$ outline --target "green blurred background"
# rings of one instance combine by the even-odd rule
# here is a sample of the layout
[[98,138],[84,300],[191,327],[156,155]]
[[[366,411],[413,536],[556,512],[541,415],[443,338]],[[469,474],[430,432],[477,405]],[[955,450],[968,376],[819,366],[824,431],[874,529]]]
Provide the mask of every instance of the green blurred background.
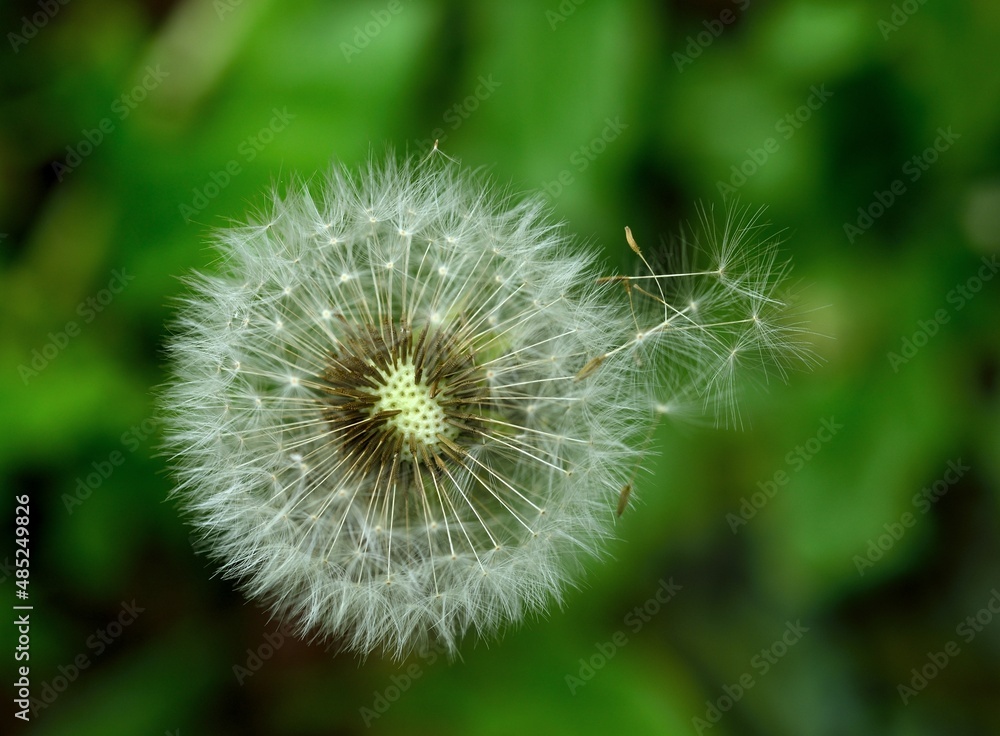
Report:
[[[994,2],[604,1],[495,2],[93,1],[4,3],[0,132],[0,231],[3,302],[0,469],[5,529],[13,528],[15,493],[31,496],[32,697],[50,696],[27,730],[34,734],[712,734],[1000,734],[1000,613],[1000,444],[996,256],[1000,242],[1000,10]],[[359,660],[290,638],[191,550],[187,529],[171,501],[151,397],[163,375],[164,328],[185,273],[211,263],[208,233],[264,203],[271,187],[385,150],[423,152],[436,137],[446,153],[521,190],[544,190],[558,218],[618,268],[629,268],[623,225],[650,249],[693,216],[696,202],[720,203],[726,184],[746,205],[764,205],[794,264],[800,303],[816,332],[821,366],[746,394],[744,431],[663,425],[607,561],[594,563],[564,607],[490,642],[467,641],[460,662]],[[3,732],[13,728],[14,628],[2,626]],[[14,544],[5,544],[0,575],[4,605],[15,605]]]

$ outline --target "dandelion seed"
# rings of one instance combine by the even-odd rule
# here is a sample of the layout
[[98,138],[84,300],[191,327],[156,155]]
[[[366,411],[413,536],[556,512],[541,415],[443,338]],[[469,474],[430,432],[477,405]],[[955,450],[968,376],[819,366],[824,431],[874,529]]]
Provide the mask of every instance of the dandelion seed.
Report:
[[[720,227],[712,211],[701,208],[697,225],[681,233],[660,263],[648,261],[629,228],[625,228],[628,247],[638,255],[647,272],[641,275],[614,278],[625,285],[635,322],[644,327],[612,351],[630,353],[651,370],[645,381],[657,414],[689,418],[708,418],[738,426],[742,424],[738,403],[737,380],[771,370],[784,380],[789,366],[808,366],[816,361],[808,340],[813,333],[793,316],[782,296],[790,266],[778,260],[776,238],[764,236],[759,212],[730,207]],[[632,294],[643,296],[641,304]]]
[[[434,639],[453,652],[467,631],[487,634],[558,602],[585,558],[598,554],[615,515],[629,503],[642,438],[660,415],[675,413],[681,393],[729,392],[733,369],[745,353],[783,349],[784,329],[767,315],[776,303],[763,272],[772,266],[765,256],[753,272],[730,238],[717,268],[672,281],[667,274],[641,277],[601,276],[592,257],[546,220],[540,202],[499,198],[486,183],[446,162],[374,163],[359,177],[337,169],[317,194],[300,184],[274,201],[259,223],[220,232],[221,274],[195,276],[171,346],[174,374],[162,397],[180,497],[210,556],[254,598],[266,600],[280,616],[297,620],[300,630],[363,654],[379,649],[397,657]],[[730,316],[733,298],[752,305],[753,319]],[[649,265],[629,230],[628,245]],[[684,370],[690,381],[673,385]]]

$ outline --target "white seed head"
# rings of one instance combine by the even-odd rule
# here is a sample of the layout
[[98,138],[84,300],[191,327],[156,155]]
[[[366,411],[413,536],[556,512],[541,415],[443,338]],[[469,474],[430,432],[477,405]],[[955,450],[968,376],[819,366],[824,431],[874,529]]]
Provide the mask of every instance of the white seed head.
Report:
[[786,321],[777,286],[789,267],[777,261],[774,241],[757,237],[757,215],[732,209],[720,228],[704,210],[700,229],[683,234],[662,268],[652,265],[628,227],[625,240],[647,270],[642,276],[601,276],[591,254],[576,247],[545,218],[539,201],[499,198],[488,183],[451,165],[391,161],[354,176],[336,169],[317,194],[300,184],[274,199],[259,221],[218,233],[222,272],[194,277],[172,341],[173,376],[162,396],[181,499],[207,551],[252,597],[268,600],[277,614],[297,620],[300,630],[363,654],[379,649],[398,657],[435,639],[452,652],[469,629],[484,635],[558,601],[585,557],[598,553],[614,516],[627,509],[643,446],[659,418],[702,416],[718,405],[735,421],[734,378],[747,365],[811,361],[803,325]]
[[572,246],[562,232],[544,219],[539,202],[499,199],[486,183],[449,165],[388,162],[354,177],[338,169],[317,193],[297,185],[273,202],[258,222],[218,233],[222,273],[195,277],[172,344],[173,376],[163,396],[178,479],[178,493],[209,554],[254,597],[268,600],[278,614],[296,619],[303,630],[364,654],[378,648],[398,657],[433,638],[452,651],[469,628],[483,634],[556,603],[584,557],[597,552],[637,458],[634,441],[654,415],[630,351],[613,352],[636,328],[617,285],[600,281],[591,255]]

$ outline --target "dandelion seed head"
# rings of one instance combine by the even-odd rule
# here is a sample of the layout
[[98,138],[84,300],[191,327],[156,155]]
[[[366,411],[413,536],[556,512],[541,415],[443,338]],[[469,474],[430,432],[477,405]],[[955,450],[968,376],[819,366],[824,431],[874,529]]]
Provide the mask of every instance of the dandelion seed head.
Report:
[[177,496],[223,573],[306,632],[362,654],[378,649],[398,657],[435,639],[452,652],[470,630],[484,636],[557,603],[586,558],[598,553],[612,523],[614,504],[638,457],[634,442],[651,412],[632,356],[618,352],[580,376],[593,357],[609,354],[635,331],[633,319],[612,287],[600,284],[592,253],[574,247],[560,229],[548,222],[538,201],[503,198],[486,182],[453,166],[389,161],[354,175],[339,168],[318,188],[296,184],[272,202],[258,222],[218,233],[219,273],[194,276],[171,347],[173,375],[162,399],[178,482]]

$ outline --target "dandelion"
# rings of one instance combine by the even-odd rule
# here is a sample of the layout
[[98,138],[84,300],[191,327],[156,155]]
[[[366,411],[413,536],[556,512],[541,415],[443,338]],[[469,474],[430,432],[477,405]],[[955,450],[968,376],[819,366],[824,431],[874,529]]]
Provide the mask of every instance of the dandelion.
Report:
[[[254,222],[219,232],[220,273],[194,277],[171,344],[173,376],[163,395],[180,496],[208,554],[254,598],[268,601],[279,616],[296,620],[302,630],[363,654],[378,649],[399,657],[434,640],[453,652],[467,631],[486,634],[558,602],[584,559],[599,553],[626,487],[631,491],[641,438],[656,418],[655,386],[672,373],[648,369],[651,361],[678,357],[707,395],[716,392],[731,354],[700,306],[674,306],[662,284],[667,277],[603,279],[592,254],[581,250],[547,218],[538,200],[514,201],[456,166],[389,161],[356,175],[336,169],[316,196],[303,184],[294,185]],[[727,300],[770,305],[771,293],[746,274],[721,286]],[[779,347],[778,332],[759,331],[758,346]],[[646,324],[650,307],[664,313]]]

